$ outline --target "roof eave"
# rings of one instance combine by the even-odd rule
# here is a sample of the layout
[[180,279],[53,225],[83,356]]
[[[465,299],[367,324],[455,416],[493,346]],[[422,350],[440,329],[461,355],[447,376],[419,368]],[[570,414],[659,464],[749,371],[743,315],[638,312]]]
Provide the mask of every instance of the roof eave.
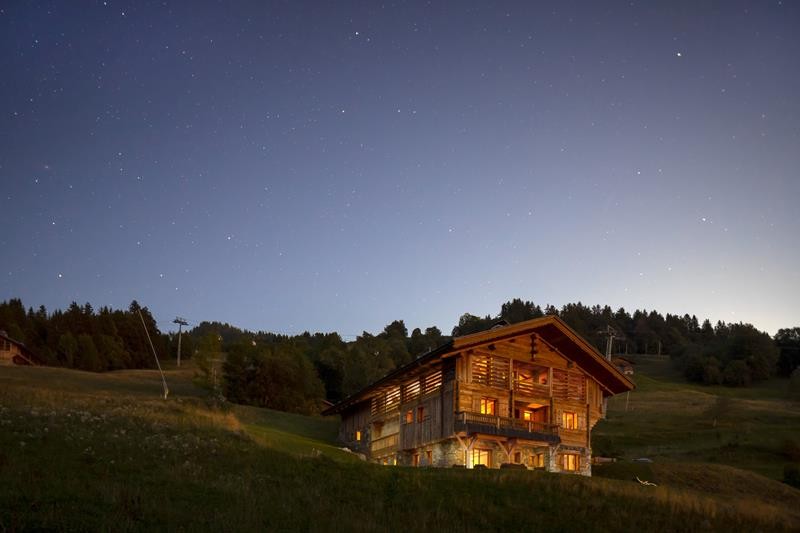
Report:
[[451,350],[454,341],[450,340],[442,345],[420,356],[413,361],[395,369],[376,381],[370,384],[332,406],[321,412],[322,416],[327,416],[339,413],[345,409],[365,399],[364,395],[407,372],[411,369],[419,367],[432,362],[439,356],[443,355]]

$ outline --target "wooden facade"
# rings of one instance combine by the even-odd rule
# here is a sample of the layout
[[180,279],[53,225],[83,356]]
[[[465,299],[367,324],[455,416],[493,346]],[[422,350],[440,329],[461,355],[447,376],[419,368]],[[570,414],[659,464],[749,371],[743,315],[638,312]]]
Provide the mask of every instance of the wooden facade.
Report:
[[35,356],[26,348],[24,344],[9,337],[5,331],[0,331],[0,366],[5,365],[31,365],[35,364]]
[[455,339],[392,373],[329,409],[324,414],[341,414],[340,441],[376,463],[416,466],[500,467],[503,463],[514,463],[533,468],[591,475],[591,427],[603,417],[606,397],[633,389],[633,383],[557,317],[548,316]]

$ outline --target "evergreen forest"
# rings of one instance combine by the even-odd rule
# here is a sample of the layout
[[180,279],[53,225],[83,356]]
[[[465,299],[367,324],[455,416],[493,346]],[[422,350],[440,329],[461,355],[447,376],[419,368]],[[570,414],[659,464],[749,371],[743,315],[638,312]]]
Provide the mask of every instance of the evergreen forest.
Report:
[[[749,324],[701,321],[694,315],[661,314],[656,311],[616,309],[598,305],[590,307],[579,302],[567,304],[560,308],[548,304],[543,308],[530,301],[515,299],[503,304],[496,315],[478,316],[466,312],[447,335],[434,326],[409,332],[403,320],[394,320],[376,335],[366,332],[347,342],[338,332],[283,335],[263,331],[253,332],[220,322],[201,322],[183,333],[181,340],[182,359],[192,359],[199,380],[233,402],[304,413],[318,412],[325,402],[336,402],[452,338],[489,329],[498,323],[514,323],[547,315],[557,315],[604,354],[609,332],[613,332],[612,355],[643,354],[669,356],[687,380],[712,385],[744,387],[776,375],[792,377],[791,383],[800,382],[800,327],[782,329],[773,337]],[[125,311],[72,303],[66,310],[26,309],[19,298],[0,303],[0,329],[33,352],[39,364],[98,372],[125,369],[153,368],[157,365],[144,330],[148,331],[158,356],[176,359],[178,350],[178,334],[160,332],[150,311],[134,300]]]

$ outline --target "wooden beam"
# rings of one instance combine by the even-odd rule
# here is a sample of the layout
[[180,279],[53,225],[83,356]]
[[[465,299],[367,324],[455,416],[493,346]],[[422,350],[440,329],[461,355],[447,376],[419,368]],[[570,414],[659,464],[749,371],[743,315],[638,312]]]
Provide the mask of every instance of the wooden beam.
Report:
[[591,424],[590,415],[591,417],[590,405],[588,402],[586,405],[586,445],[587,449],[590,448],[590,438]]
[[[512,459],[511,455],[516,447],[517,444],[516,439],[505,439],[505,443],[503,440],[495,440],[507,456],[507,462],[512,463]],[[506,444],[508,445],[506,448]]]
[[465,468],[469,468],[469,453],[472,449],[477,440],[477,435],[470,436],[470,441],[467,446],[458,434],[453,434],[462,448],[464,453],[464,464]]

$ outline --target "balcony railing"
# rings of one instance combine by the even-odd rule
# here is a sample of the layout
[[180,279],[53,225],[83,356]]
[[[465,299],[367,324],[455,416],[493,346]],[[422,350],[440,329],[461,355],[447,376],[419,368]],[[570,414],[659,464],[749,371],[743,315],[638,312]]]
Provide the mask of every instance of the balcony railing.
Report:
[[534,440],[540,440],[552,443],[560,442],[558,426],[541,422],[508,418],[492,415],[467,412],[456,412],[455,430],[470,433],[481,433],[501,436],[523,438]]
[[395,433],[390,435],[373,440],[371,443],[370,449],[372,453],[388,451],[392,451],[392,449],[396,449],[399,441],[399,434]]
[[520,394],[535,397],[548,397],[550,394],[549,386],[529,381],[514,381],[514,391]]

